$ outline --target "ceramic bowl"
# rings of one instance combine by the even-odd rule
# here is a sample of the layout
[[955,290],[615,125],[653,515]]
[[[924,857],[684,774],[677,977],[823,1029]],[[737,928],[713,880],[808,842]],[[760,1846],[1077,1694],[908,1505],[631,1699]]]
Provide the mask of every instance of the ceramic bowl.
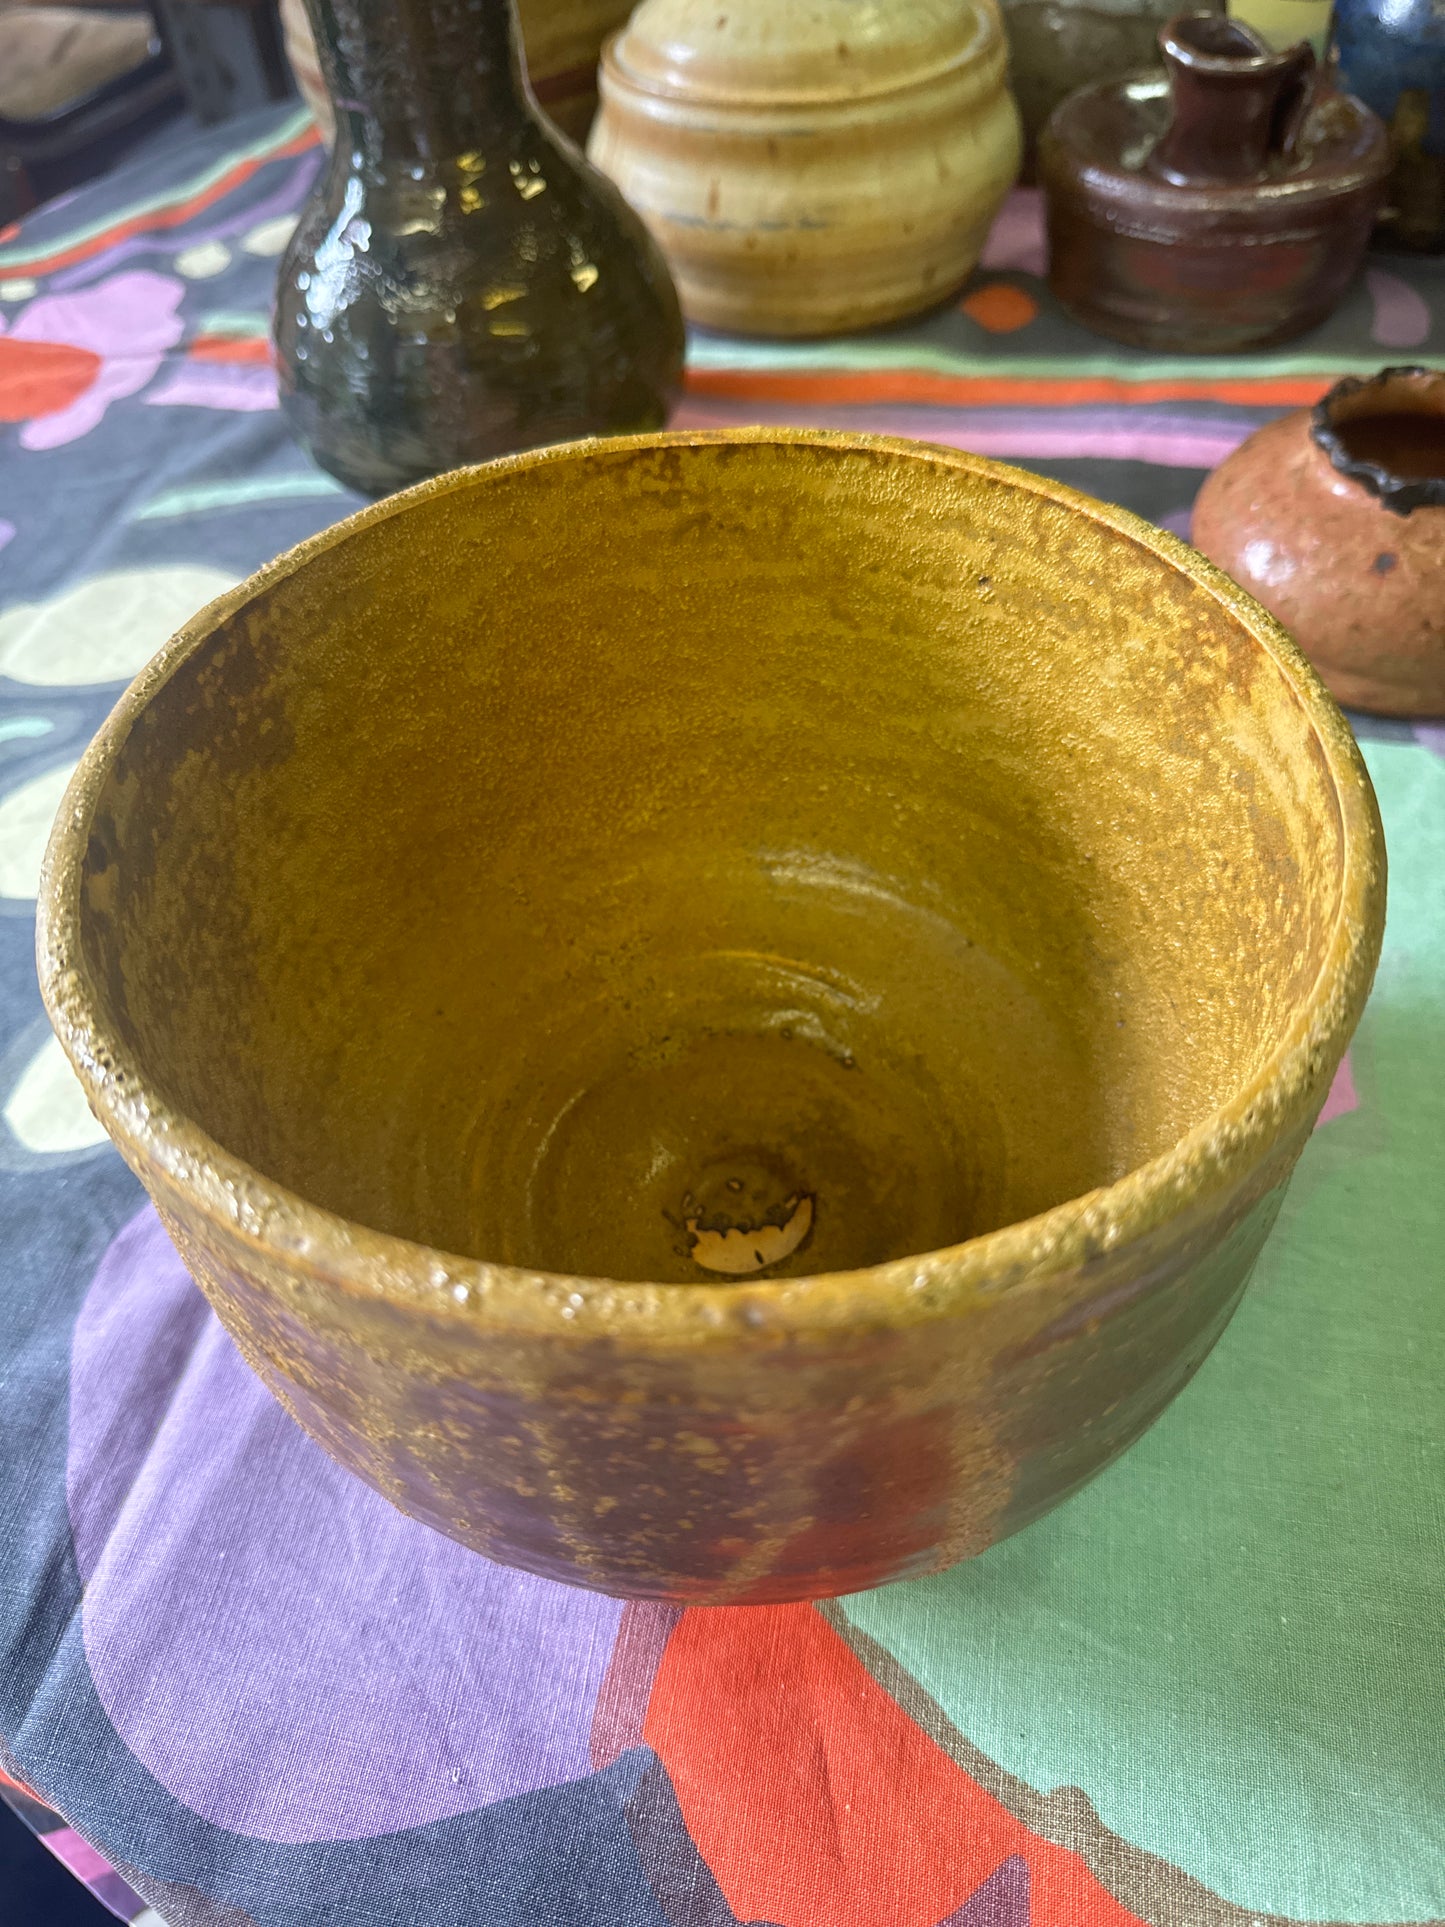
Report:
[[1344,719],[1272,618],[1177,540],[1053,483],[948,449],[808,432],[751,430],[555,447],[419,485],[310,540],[204,611],[144,670],[94,741],[65,801],[45,867],[38,957],[49,1014],[88,1092],[244,1357],[322,1446],[404,1510],[495,1559],[616,1594],[699,1602],[778,1601],[845,1592],[948,1566],[1030,1521],[1098,1471],[1154,1419],[1209,1352],[1236,1304],[1368,992],[1382,927],[1383,851],[1371,789]]
[[995,0],[897,0],[885,8],[834,0],[793,8],[757,0],[721,7],[698,0],[646,0],[604,51],[589,158],[615,181],[648,224],[670,264],[687,317],[705,325],[764,335],[819,335],[873,326],[937,304],[967,278],[1020,163],[1018,114],[1006,86],[1007,50]]

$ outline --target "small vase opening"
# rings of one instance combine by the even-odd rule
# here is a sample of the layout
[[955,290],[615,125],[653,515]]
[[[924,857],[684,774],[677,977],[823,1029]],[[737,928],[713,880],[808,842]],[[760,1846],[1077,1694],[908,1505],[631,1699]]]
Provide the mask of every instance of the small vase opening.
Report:
[[1360,485],[1392,512],[1404,516],[1421,507],[1445,507],[1445,372],[1414,366],[1387,368],[1369,379],[1349,378],[1336,385],[1312,411],[1311,437],[1339,473]]
[[1170,77],[1172,112],[1169,126],[1151,155],[1151,169],[1177,186],[1247,184],[1253,187],[1291,165],[1299,133],[1314,98],[1316,62],[1307,42],[1275,52],[1252,28],[1218,15],[1196,13],[1177,16],[1159,31],[1159,46]]

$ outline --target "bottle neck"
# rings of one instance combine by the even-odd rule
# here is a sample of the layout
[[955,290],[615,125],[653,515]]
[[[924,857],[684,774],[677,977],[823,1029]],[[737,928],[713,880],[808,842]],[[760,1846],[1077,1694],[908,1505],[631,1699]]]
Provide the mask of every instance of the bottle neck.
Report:
[[488,145],[525,110],[525,86],[512,0],[305,0],[318,44],[318,56],[337,115],[338,137],[371,159],[400,158],[439,162]]
[[1153,170],[1179,185],[1251,182],[1263,177],[1271,166],[1289,160],[1313,95],[1315,58],[1307,42],[1276,53],[1249,27],[1221,16],[1189,15],[1176,18],[1160,31],[1159,42],[1170,80],[1172,120],[1150,159]]

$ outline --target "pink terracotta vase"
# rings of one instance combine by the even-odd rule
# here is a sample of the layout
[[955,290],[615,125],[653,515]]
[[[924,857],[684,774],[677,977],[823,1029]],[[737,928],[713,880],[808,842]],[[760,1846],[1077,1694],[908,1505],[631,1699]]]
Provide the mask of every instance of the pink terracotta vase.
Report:
[[1300,410],[1256,432],[1209,477],[1194,506],[1193,543],[1266,606],[1294,636],[1339,701],[1349,707],[1396,716],[1445,715],[1445,370],[1389,367],[1372,378],[1343,380],[1312,410]]

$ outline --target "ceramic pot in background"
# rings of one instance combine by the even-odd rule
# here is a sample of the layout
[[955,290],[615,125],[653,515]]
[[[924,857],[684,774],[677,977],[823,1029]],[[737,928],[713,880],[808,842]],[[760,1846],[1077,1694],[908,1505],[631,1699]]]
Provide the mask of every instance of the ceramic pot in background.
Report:
[[1138,1436],[1198,1368],[1235,1308],[1367,996],[1383,925],[1384,847],[1368,779],[1346,722],[1269,615],[1177,539],[1049,481],[948,449],[803,431],[753,430],[570,446],[444,477],[319,534],[199,615],[134,682],[87,752],[58,819],[41,889],[38,966],[51,1017],[87,1092],[247,1360],[324,1448],[404,1510],[492,1558],[609,1592],[701,1603],[761,1603],[856,1590],[969,1557],[1058,1503]]
[[1255,433],[1207,480],[1195,506],[1192,533],[1194,544],[1258,598],[1296,638],[1341,703],[1389,715],[1445,715],[1445,371],[1394,367],[1367,381],[1344,380],[1314,409],[1295,412]]
[[275,325],[282,406],[295,433],[323,467],[362,493],[382,494],[434,473],[547,442],[648,428],[664,423],[681,376],[684,330],[667,269],[645,229],[614,188],[543,120],[523,84],[511,0],[394,0],[383,10],[366,0],[312,0],[323,67],[346,130],[305,206],[280,268]]
[[1365,250],[1389,169],[1385,128],[1367,108],[1322,82],[1308,44],[1277,51],[1237,21],[1196,14],[1179,17],[1160,33],[1168,77],[1144,76],[1079,90],[1055,112],[1040,144],[1040,173],[1047,199],[1052,288],[1064,307],[1095,331],[1155,351],[1234,352],[1291,339],[1325,318],[1344,297]]
[[685,312],[692,321],[749,334],[818,335],[866,328],[934,305],[961,284],[975,264],[994,215],[1019,170],[1018,114],[1006,86],[1007,53],[995,0],[902,0],[883,8],[830,0],[795,9],[770,0],[645,0],[604,53],[589,153],[647,221],[673,269]]
[[1177,10],[1177,0],[1001,0],[1010,53],[1009,82],[1019,107],[1025,133],[1027,169],[1033,170],[1039,136],[1055,108],[1076,88],[1159,66],[1158,30]]
[[1380,235],[1390,245],[1417,251],[1445,251],[1445,0],[1335,0],[1334,39],[1342,81],[1383,119],[1389,128],[1394,162]]
[[[596,72],[603,40],[626,20],[633,0],[517,0],[529,81],[535,98],[553,124],[577,142],[584,143],[596,106]],[[334,120],[305,0],[279,0],[284,45],[299,90],[316,119],[327,146],[333,137]]]

